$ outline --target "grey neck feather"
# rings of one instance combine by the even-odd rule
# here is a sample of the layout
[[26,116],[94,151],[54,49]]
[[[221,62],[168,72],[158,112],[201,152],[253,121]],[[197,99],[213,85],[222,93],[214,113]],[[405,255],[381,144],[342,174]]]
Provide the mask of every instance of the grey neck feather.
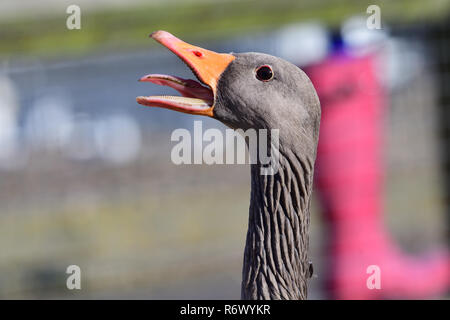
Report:
[[252,165],[251,172],[251,198],[249,214],[248,229],[244,256],[243,275],[241,295],[242,299],[306,299],[307,293],[307,279],[309,275],[308,252],[309,240],[308,236],[309,220],[309,213],[312,188],[314,158],[302,157],[291,151],[284,152],[280,152],[280,167],[278,173],[274,175],[261,175],[259,164]]
[[[307,258],[308,248],[309,210],[312,190],[313,170],[318,140],[320,119],[320,102],[312,84],[306,74],[297,67],[279,58],[259,53],[235,54],[236,59],[231,63],[220,77],[215,98],[214,117],[231,128],[256,129],[279,130],[279,171],[274,175],[262,175],[258,163],[251,166],[251,200],[243,270],[242,299],[305,299],[307,292],[307,278],[309,274],[309,267]],[[274,81],[263,82],[254,80],[256,67],[269,64],[275,72]]]

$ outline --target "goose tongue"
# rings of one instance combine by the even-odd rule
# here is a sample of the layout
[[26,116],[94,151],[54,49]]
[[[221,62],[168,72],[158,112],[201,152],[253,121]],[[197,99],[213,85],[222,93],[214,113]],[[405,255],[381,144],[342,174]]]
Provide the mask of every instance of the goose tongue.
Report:
[[150,36],[166,47],[178,56],[193,72],[200,82],[207,86],[204,86],[195,80],[179,78],[180,77],[157,74],[152,74],[142,77],[139,81],[151,82],[156,84],[169,86],[175,89],[182,94],[182,97],[166,96],[161,96],[137,97],[137,102],[142,105],[166,108],[186,113],[213,116],[214,98],[218,81],[221,75],[235,57],[230,54],[222,54],[191,45],[164,31],[158,31],[151,34]]
[[151,82],[160,85],[170,86],[182,94],[182,97],[174,96],[161,96],[139,97],[137,98],[137,102],[143,105],[166,108],[182,112],[206,112],[213,104],[214,97],[211,89],[203,86],[197,81],[189,79],[184,79],[179,77],[159,74],[151,74],[143,77],[138,81],[147,82]]
[[214,99],[214,96],[210,88],[205,87],[198,82],[194,80],[188,79],[184,79],[179,77],[167,75],[157,74],[150,74],[141,78],[139,81],[144,82],[149,82],[154,83],[160,85],[167,86],[171,87],[181,93],[184,97],[201,99],[211,103],[211,106]]

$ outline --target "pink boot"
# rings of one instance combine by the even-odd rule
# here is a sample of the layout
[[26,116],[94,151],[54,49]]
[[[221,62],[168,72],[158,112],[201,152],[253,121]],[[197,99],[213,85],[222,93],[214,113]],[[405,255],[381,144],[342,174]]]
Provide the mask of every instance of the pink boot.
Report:
[[[332,298],[339,299],[416,298],[432,297],[447,289],[450,282],[450,260],[446,251],[419,258],[405,256],[393,243],[384,226],[382,212],[382,194],[384,169],[382,160],[384,109],[384,94],[374,74],[372,56],[358,58],[336,55],[330,57],[323,63],[309,68],[307,72],[316,88],[322,104],[322,118],[316,167],[316,186],[319,192],[328,231],[329,242],[327,250],[328,263],[327,288]],[[374,271],[367,268],[372,265],[379,267],[380,288],[369,289],[367,281]]]

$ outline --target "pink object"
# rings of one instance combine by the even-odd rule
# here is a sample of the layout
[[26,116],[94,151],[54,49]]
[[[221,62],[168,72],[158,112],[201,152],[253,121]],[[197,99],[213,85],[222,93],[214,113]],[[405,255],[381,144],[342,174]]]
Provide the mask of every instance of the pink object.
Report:
[[[306,70],[317,90],[322,106],[322,116],[315,177],[328,230],[328,268],[327,290],[334,299],[418,298],[431,297],[444,291],[450,286],[450,260],[446,251],[435,253],[419,259],[404,255],[392,242],[384,225],[382,213],[382,201],[384,168],[382,158],[385,111],[385,95],[374,73],[372,56],[356,58],[342,55],[333,55],[322,63],[311,67]],[[367,274],[367,268],[373,264],[379,267],[381,289],[369,289],[366,282],[372,273]]]

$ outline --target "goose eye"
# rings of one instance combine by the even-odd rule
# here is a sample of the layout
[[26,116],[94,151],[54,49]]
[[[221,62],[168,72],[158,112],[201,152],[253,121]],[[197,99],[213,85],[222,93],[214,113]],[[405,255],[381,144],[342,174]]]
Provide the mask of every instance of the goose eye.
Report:
[[271,67],[267,65],[265,65],[258,67],[256,70],[256,78],[261,81],[270,81],[273,77],[274,75]]

